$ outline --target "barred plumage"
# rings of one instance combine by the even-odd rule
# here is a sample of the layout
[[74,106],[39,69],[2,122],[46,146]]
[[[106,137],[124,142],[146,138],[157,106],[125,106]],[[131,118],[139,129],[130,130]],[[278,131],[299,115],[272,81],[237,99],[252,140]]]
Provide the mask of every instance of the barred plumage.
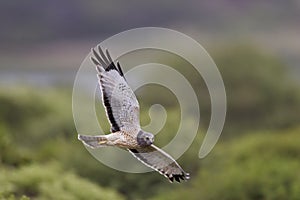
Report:
[[153,144],[154,140],[154,135],[150,133],[143,131],[140,126],[139,115],[139,104],[134,93],[127,83],[120,65],[119,62],[115,65],[107,49],[104,53],[100,46],[97,46],[98,52],[93,48],[92,51],[93,55],[90,60],[95,64],[98,75],[99,83],[103,98],[103,103],[106,109],[106,113],[111,125],[111,133],[107,135],[90,136],[86,135],[78,135],[78,139],[82,141],[87,146],[91,148],[97,148],[107,146],[114,146],[128,149],[131,154],[147,166],[157,171],[169,179],[171,182],[189,179],[189,174],[185,172],[173,158],[165,152]]

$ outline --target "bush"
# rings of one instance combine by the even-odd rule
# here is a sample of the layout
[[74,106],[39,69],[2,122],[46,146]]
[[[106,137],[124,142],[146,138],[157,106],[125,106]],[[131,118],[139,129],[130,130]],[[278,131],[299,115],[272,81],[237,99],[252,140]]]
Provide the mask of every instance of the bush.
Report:
[[258,133],[247,136],[219,145],[212,154],[203,160],[203,164],[199,170],[198,176],[193,179],[191,185],[177,191],[170,192],[166,195],[161,195],[153,199],[199,199],[212,200],[217,199],[230,200],[275,199],[298,199],[300,195],[300,174],[299,170],[300,166],[299,160],[300,156],[300,147],[299,145],[300,137],[299,133],[300,129],[290,131],[274,133]]
[[7,169],[2,169],[0,181],[1,186],[0,192],[4,197],[8,197],[12,196],[20,197],[25,194],[27,196],[34,199],[39,199],[43,200],[52,199],[72,200],[77,199],[98,199],[124,199],[114,191],[110,189],[105,189],[98,186],[92,183],[85,179],[79,177],[70,171],[65,171],[56,163],[45,164],[47,165],[32,164],[24,166],[19,169],[15,170]]
[[225,128],[226,134],[239,134],[248,130],[273,129],[284,129],[292,126],[296,126],[300,123],[300,119],[298,115],[300,112],[300,96],[299,89],[296,85],[292,83],[291,79],[288,74],[288,66],[284,65],[281,61],[274,57],[253,47],[245,45],[239,45],[237,46],[227,47],[214,53],[213,57],[220,71],[224,81],[227,95],[228,107]]
[[[59,162],[63,170],[72,171],[79,176],[83,177],[102,186],[112,188],[132,199],[137,198],[145,198],[157,194],[160,188],[170,188],[172,187],[167,180],[156,172],[144,174],[132,174],[116,171],[100,163],[88,153],[80,141],[78,141],[76,131],[74,127],[71,111],[71,99],[68,92],[60,91],[54,91],[50,90],[45,93],[41,93],[24,89],[15,89],[8,93],[2,92],[0,98],[7,99],[6,103],[13,102],[20,102],[14,106],[11,107],[11,111],[16,114],[20,114],[20,121],[27,121],[17,126],[16,126],[4,120],[0,125],[0,139],[1,155],[0,159],[3,167],[12,167],[15,171],[34,162],[42,164],[46,164],[50,161]],[[170,139],[175,136],[177,128],[174,123],[180,117],[176,111],[170,110],[167,122],[159,135],[157,135],[157,145],[160,146],[167,144]],[[189,172],[198,170],[198,162],[192,162],[196,156],[200,146],[194,145],[190,150],[179,162]],[[34,182],[26,183],[22,191],[18,192],[18,197],[22,194],[34,194],[41,189],[33,185]],[[43,113],[38,113],[30,115],[23,115],[21,111],[29,107],[38,110],[35,106],[40,107],[45,107]],[[147,111],[144,110],[141,117],[145,120],[149,119]],[[21,184],[21,182],[12,182],[10,186]],[[26,178],[27,181],[35,181],[30,179],[37,177],[30,176],[30,178]],[[4,119],[6,119],[5,113],[0,113]],[[26,185],[31,186],[29,191],[26,190]],[[194,164],[184,165],[188,163]]]

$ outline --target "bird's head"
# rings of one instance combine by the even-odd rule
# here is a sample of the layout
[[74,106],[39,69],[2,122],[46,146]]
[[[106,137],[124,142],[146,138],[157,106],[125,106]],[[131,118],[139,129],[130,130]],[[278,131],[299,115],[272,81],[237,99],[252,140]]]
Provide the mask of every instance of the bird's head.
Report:
[[154,140],[154,135],[151,133],[140,130],[137,136],[137,139],[138,145],[143,146],[148,146],[152,144],[153,144]]

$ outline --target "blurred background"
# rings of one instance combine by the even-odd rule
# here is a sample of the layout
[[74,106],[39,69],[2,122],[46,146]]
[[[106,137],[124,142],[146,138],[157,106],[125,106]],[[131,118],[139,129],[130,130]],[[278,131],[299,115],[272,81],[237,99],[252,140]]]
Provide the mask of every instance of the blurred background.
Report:
[[[199,1],[135,1],[126,2],[119,0],[107,1],[59,0],[47,1],[14,1],[2,0],[0,4],[0,193],[0,199],[174,199],[300,199],[300,89],[300,1],[296,0],[251,1],[239,0]],[[198,152],[210,118],[210,102],[205,83],[196,77],[190,76],[190,82],[194,84],[197,91],[201,110],[201,119],[199,132],[193,144],[178,161],[191,175],[191,180],[182,184],[171,184],[157,173],[133,174],[120,172],[103,165],[93,158],[78,140],[72,116],[72,86],[79,66],[92,47],[110,36],[129,29],[146,26],[155,26],[169,28],[185,33],[201,43],[215,61],[222,75],[227,92],[228,108],[224,130],[219,141],[211,153],[203,160],[198,159]],[[149,93],[137,91],[142,107],[141,119],[143,124],[147,124],[149,120],[147,108],[154,103],[159,103],[168,108],[168,120],[158,136],[158,145],[162,145],[170,141],[176,131],[175,123],[179,118],[177,102],[172,102],[168,92],[156,99],[153,92],[163,89],[149,90]],[[174,67],[182,65],[179,60]],[[105,120],[105,115],[98,118]]]

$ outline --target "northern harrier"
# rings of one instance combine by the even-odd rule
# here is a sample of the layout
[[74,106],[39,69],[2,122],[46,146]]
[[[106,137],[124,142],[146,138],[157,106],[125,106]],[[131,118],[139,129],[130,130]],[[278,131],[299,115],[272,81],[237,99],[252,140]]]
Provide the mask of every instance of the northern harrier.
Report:
[[135,95],[131,88],[128,85],[125,79],[119,62],[114,63],[107,49],[105,53],[104,53],[99,45],[98,48],[98,53],[93,47],[92,52],[91,61],[95,64],[98,74],[99,83],[103,98],[103,102],[106,109],[106,113],[111,125],[111,133],[107,135],[87,136],[89,135],[78,135],[78,139],[82,141],[87,146],[91,148],[95,148],[107,146],[114,146],[126,149],[135,157],[147,166],[157,171],[166,177],[172,182],[175,180],[177,181],[189,179],[189,174],[185,172],[173,158],[161,149],[157,147],[153,144],[154,140],[154,135],[150,133],[143,131],[140,126],[139,115],[139,104]]

